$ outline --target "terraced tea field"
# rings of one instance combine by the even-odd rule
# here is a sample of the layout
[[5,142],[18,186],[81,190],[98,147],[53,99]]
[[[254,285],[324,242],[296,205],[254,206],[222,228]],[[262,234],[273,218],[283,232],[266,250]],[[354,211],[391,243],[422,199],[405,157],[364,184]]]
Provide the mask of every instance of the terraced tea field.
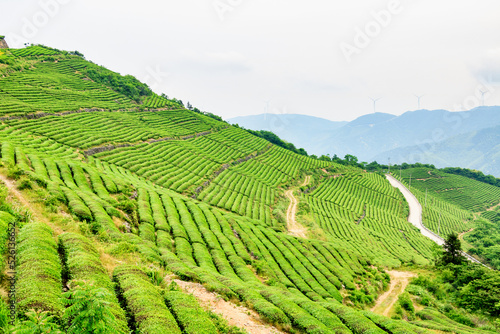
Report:
[[475,212],[481,212],[500,203],[500,188],[459,175],[450,174],[437,170],[430,170],[423,168],[410,168],[402,171],[401,176],[408,185],[411,177],[411,184],[413,188],[425,193],[427,191],[436,197],[448,202],[455,204],[463,209]]
[[[7,52],[0,80],[0,150],[0,174],[9,181],[0,187],[0,236],[4,265],[8,264],[7,239],[14,236],[16,260],[12,266],[16,283],[9,285],[5,279],[1,296],[8,296],[8,289],[16,290],[16,298],[1,298],[0,311],[13,304],[18,322],[26,321],[32,308],[51,315],[65,331],[75,325],[77,317],[68,315],[72,298],[86,289],[99,291],[109,310],[106,333],[238,333],[236,329],[228,329],[223,320],[208,311],[191,295],[177,286],[174,279],[202,284],[205,290],[235,305],[243,305],[255,312],[256,322],[263,322],[284,333],[430,333],[440,319],[430,310],[422,310],[422,320],[411,323],[365,312],[390,283],[385,269],[408,264],[429,264],[432,257],[431,242],[407,222],[408,206],[403,196],[381,176],[350,167],[295,154],[228,124],[186,109],[175,103],[144,91],[138,100],[102,79],[102,73],[114,76],[77,56],[40,46]],[[462,230],[470,213],[442,201],[436,195],[424,212],[434,230],[437,214],[443,233]],[[297,188],[297,220],[308,214],[314,218],[308,229],[322,231],[322,237],[298,238],[288,234],[286,222],[280,220],[279,211],[290,203],[284,192]],[[467,328],[468,333],[484,332],[479,329]],[[306,177],[312,184],[301,184]]]

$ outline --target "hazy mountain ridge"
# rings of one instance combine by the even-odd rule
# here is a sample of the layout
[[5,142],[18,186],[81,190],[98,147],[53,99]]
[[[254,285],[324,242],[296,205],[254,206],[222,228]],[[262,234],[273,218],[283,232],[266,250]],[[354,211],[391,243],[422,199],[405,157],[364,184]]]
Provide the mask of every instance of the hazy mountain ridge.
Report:
[[308,153],[313,154],[316,152],[315,147],[317,144],[327,140],[331,133],[336,131],[349,122],[336,122],[317,117],[295,114],[262,114],[258,115],[244,116],[227,119],[230,124],[237,124],[251,130],[265,130],[273,132],[283,139],[294,144],[299,148],[304,147]]
[[[387,163],[390,157],[391,163],[414,162],[434,163],[438,166],[457,166],[480,169],[487,173],[500,174],[500,168],[497,156],[500,143],[493,127],[500,125],[500,106],[482,107],[462,112],[452,112],[444,110],[425,110],[409,111],[399,116],[382,113],[368,114],[346,123],[323,120],[313,117],[310,123],[307,115],[272,115],[279,120],[286,120],[281,127],[273,129],[279,136],[293,143],[298,147],[303,147],[309,154],[336,154],[340,157],[350,154],[356,155],[360,161]],[[230,119],[229,121],[251,129],[263,129],[262,115]],[[489,129],[490,140],[482,140],[480,130]],[[466,146],[459,144],[463,141],[467,142]],[[446,150],[448,144],[453,149]],[[315,124],[321,124],[315,129]],[[267,129],[273,131],[272,127]]]
[[427,163],[431,163],[439,168],[451,166],[459,166],[465,168],[481,170],[486,174],[491,174],[496,176],[500,176],[500,126],[497,126],[466,133],[435,143],[429,143],[423,147],[418,145],[400,148],[382,153],[374,157],[375,160],[384,161],[387,157],[391,157],[391,162],[398,163],[406,162],[411,163],[418,162]]

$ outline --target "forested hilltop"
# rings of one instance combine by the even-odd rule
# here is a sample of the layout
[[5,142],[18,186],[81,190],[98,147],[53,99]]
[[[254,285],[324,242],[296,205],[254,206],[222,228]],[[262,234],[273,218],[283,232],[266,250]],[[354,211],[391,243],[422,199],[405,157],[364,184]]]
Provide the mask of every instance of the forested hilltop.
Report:
[[[32,46],[22,49],[4,49],[0,55],[0,179],[0,247],[3,256],[2,295],[0,302],[0,325],[6,332],[27,333],[258,333],[498,333],[500,282],[498,272],[460,260],[448,263],[440,248],[407,221],[410,208],[404,196],[379,173],[369,173],[353,164],[321,160],[299,154],[225,122],[218,117],[155,93],[132,76],[123,76],[85,60],[79,52],[66,52],[42,46]],[[500,201],[471,190],[467,202],[455,203],[438,192],[428,195],[424,210],[424,224],[444,236],[469,231],[475,224],[476,208],[490,208]],[[423,206],[425,191],[414,191]],[[401,272],[407,273],[406,280],[399,281]]]

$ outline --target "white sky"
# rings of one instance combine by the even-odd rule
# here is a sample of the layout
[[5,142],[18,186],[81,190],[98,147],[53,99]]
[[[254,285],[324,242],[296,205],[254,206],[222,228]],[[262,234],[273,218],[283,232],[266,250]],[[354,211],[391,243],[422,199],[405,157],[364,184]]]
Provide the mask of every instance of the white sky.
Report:
[[[84,53],[87,59],[121,73],[134,75],[146,82],[157,92],[188,101],[202,110],[212,112],[225,118],[266,112],[306,114],[336,120],[350,120],[374,110],[368,97],[381,98],[377,103],[377,111],[398,114],[418,108],[415,94],[424,96],[421,101],[422,108],[458,110],[462,104],[471,107],[478,103],[479,88],[485,91],[485,105],[500,105],[500,0],[358,0],[348,1],[314,0],[305,1],[291,0],[144,0],[140,1],[120,0],[0,0],[0,35],[6,35],[9,45],[19,47],[26,41]],[[354,42],[358,30],[372,34],[348,61],[341,50],[342,45],[357,46]],[[391,14],[383,25],[377,22],[372,13],[386,11]],[[486,79],[497,83],[486,86],[480,81]]]

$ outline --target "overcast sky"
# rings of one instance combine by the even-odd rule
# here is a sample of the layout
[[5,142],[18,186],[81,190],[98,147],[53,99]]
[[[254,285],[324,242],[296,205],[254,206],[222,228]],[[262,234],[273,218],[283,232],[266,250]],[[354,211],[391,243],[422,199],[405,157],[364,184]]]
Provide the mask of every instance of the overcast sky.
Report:
[[0,32],[12,47],[21,47],[24,42],[39,43],[65,50],[77,50],[96,63],[123,74],[131,74],[148,83],[155,91],[190,102],[201,110],[212,112],[226,118],[267,112],[308,114],[333,120],[350,120],[374,110],[370,98],[380,98],[376,106],[376,111],[397,114],[417,109],[417,95],[424,95],[421,100],[421,108],[457,110],[476,106],[481,103],[479,90],[483,90],[485,105],[500,105],[500,0],[382,0],[360,0],[348,1],[314,0],[305,1],[289,0],[133,0],[0,0]]

